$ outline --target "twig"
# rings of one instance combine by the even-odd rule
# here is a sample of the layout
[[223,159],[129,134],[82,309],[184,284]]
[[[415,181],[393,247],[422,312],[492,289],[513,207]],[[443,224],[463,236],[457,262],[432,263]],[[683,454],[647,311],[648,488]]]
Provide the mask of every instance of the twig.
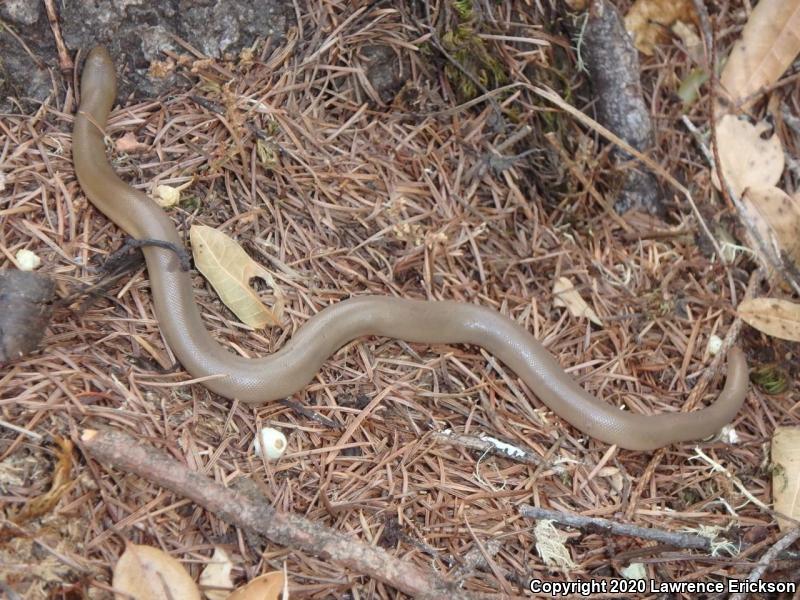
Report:
[[675,547],[711,551],[713,541],[705,537],[688,533],[678,533],[652,528],[620,523],[606,519],[593,517],[586,517],[527,505],[523,505],[520,509],[520,514],[528,518],[552,520],[561,524],[591,532],[629,536],[650,540]]
[[639,160],[647,166],[683,195],[690,205],[704,233],[723,263],[725,263],[725,257],[716,239],[713,235],[694,201],[690,191],[650,157],[636,149],[627,142],[605,127],[567,102],[553,90],[546,87],[534,86],[527,84],[522,85],[527,89],[547,100],[569,113],[582,123],[589,127]]
[[614,209],[609,202],[596,188],[589,180],[584,173],[582,169],[578,168],[570,158],[562,145],[558,142],[554,133],[550,132],[545,134],[545,138],[558,153],[562,161],[570,171],[572,175],[578,179],[585,189],[606,212],[610,218],[616,222],[623,230],[629,234],[633,233],[633,229]]
[[492,598],[498,597],[490,594],[470,593],[460,590],[437,574],[396,558],[382,549],[358,541],[351,537],[297,515],[276,510],[265,497],[256,498],[228,489],[170,457],[164,452],[146,445],[124,432],[85,430],[80,439],[86,453],[103,463],[140,476],[191,500],[230,524],[256,532],[275,543],[333,561],[360,574],[368,575],[414,597],[446,600],[456,596],[467,599]]
[[743,485],[739,479],[723,466],[703,452],[699,447],[694,448],[696,454],[690,459],[700,459],[711,467],[713,471],[724,475],[740,492],[747,500],[757,506],[763,511],[777,519],[781,519],[800,528],[800,520],[771,508],[756,497]]
[[751,502],[760,508],[771,513],[773,511],[769,507],[757,498],[732,474],[724,467],[704,453],[699,447],[695,447],[694,450],[696,454],[692,459],[700,459],[711,467],[713,471],[725,475],[744,496]]
[[433,438],[439,442],[461,447],[487,454],[502,457],[525,464],[536,466],[544,465],[545,467],[550,466],[557,472],[564,472],[564,468],[556,465],[548,465],[548,461],[524,449],[505,443],[491,437],[478,437],[470,435],[459,434],[449,430],[433,433]]
[[53,0],[44,0],[44,2],[50,26],[53,33],[59,59],[59,66],[62,73],[68,73],[73,70],[74,64],[62,38],[58,17]]
[[44,436],[23,427],[18,426],[8,422],[0,418],[0,426],[11,430],[23,435],[26,435],[36,440],[42,440]]
[[[779,555],[796,541],[800,536],[800,527],[789,531],[765,553],[758,562],[756,567],[751,572],[747,579],[750,583],[755,583],[762,579],[771,562],[777,559]],[[728,600],[744,600],[748,594],[747,592],[738,592],[731,595]]]
[[[683,410],[691,410],[698,404],[707,387],[719,372],[721,364],[731,347],[735,344],[742,326],[742,319],[737,315],[723,340],[720,350],[714,357],[697,382],[693,387],[688,399],[684,405]],[[764,278],[764,272],[760,269],[756,269],[750,276],[742,301],[754,298]]]

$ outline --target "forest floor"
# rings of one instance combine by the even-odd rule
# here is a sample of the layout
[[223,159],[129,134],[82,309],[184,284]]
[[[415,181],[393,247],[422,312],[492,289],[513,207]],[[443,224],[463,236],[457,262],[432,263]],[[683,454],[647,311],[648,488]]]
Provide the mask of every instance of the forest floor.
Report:
[[[614,405],[639,413],[672,412],[713,400],[724,379],[724,367],[696,386],[713,361],[708,342],[738,326],[735,310],[757,265],[746,252],[726,266],[715,259],[688,203],[667,185],[665,215],[610,214],[616,184],[606,141],[532,90],[545,85],[590,117],[594,102],[572,35],[580,30],[579,18],[541,3],[482,3],[469,33],[450,4],[430,3],[436,35],[418,6],[342,5],[321,1],[310,4],[286,39],[220,62],[186,54],[164,63],[196,81],[191,90],[148,101],[118,104],[107,126],[113,165],[122,178],[148,193],[157,185],[186,185],[179,206],[167,209],[183,235],[193,223],[212,226],[230,235],[272,273],[288,304],[282,327],[254,331],[240,324],[195,271],[195,289],[208,329],[234,353],[260,357],[281,347],[310,316],[334,302],[362,293],[476,303],[504,313],[534,334],[587,391]],[[755,385],[724,439],[676,444],[651,453],[622,450],[583,435],[545,407],[506,366],[475,346],[411,344],[382,338],[360,338],[338,351],[293,402],[254,407],[216,397],[179,368],[157,327],[143,266],[96,298],[83,297],[57,309],[39,352],[0,369],[0,500],[9,519],[49,490],[59,476],[58,503],[18,526],[4,520],[0,561],[8,597],[103,597],[111,588],[111,573],[127,541],[161,547],[198,577],[218,545],[232,556],[236,584],[267,571],[287,569],[291,598],[404,598],[384,583],[347,570],[325,557],[261,541],[146,479],[91,459],[81,449],[80,434],[87,429],[120,429],[226,486],[250,478],[274,507],[385,549],[402,560],[457,580],[465,591],[524,596],[528,580],[617,579],[631,562],[640,563],[646,576],[663,582],[743,579],[780,535],[773,517],[743,494],[770,504],[769,442],[775,426],[795,423],[796,390],[769,397]],[[18,249],[34,250],[64,298],[103,278],[102,260],[122,244],[125,235],[87,201],[73,173],[70,137],[77,92],[70,87],[30,114],[3,114],[0,123],[0,265],[10,269]],[[642,61],[642,81],[657,135],[653,159],[688,188],[714,234],[736,240],[738,218],[713,189],[709,167],[680,118],[684,114],[701,128],[709,121],[705,94],[686,106],[675,92],[696,65],[679,42],[668,40]],[[733,546],[716,553],[661,546],[641,539],[568,529],[562,566],[546,566],[537,547],[536,522],[519,514],[525,504],[677,532],[715,527]],[[436,47],[458,30],[471,58],[489,55],[496,94],[475,93]],[[783,361],[789,350],[744,326],[738,340],[755,366]],[[373,85],[375,46],[389,46],[398,92],[387,101]],[[281,460],[267,463],[251,451],[260,427],[280,428],[289,440]],[[717,53],[724,57],[747,19],[743,10],[715,14]],[[573,314],[559,302],[553,286],[567,278],[603,325]],[[468,448],[479,436],[491,436],[541,458],[541,464]],[[777,562],[766,577],[780,579],[798,568],[797,557]],[[59,436],[76,444],[66,455],[55,442]],[[797,115],[799,93],[784,98]]]

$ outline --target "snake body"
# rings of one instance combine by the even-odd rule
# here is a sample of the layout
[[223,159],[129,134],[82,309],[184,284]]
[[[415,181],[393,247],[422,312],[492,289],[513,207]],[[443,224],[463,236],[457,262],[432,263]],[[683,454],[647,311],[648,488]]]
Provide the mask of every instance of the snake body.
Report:
[[[181,269],[176,252],[153,246],[144,247],[156,317],[165,339],[185,369],[196,378],[223,374],[202,383],[218,395],[248,403],[257,404],[289,396],[309,383],[325,361],[340,347],[361,336],[383,336],[417,343],[438,344],[470,344],[483,347],[513,370],[536,396],[561,417],[589,436],[631,450],[650,450],[673,443],[709,437],[734,418],[743,402],[748,388],[748,370],[744,354],[738,347],[729,351],[727,380],[715,403],[696,412],[643,415],[624,411],[605,403],[584,391],[526,329],[498,312],[477,305],[445,301],[422,301],[379,296],[359,296],[331,305],[310,318],[279,351],[265,357],[251,359],[232,354],[214,340],[205,327],[195,301],[190,276]],[[106,50],[98,47],[90,52],[82,72],[80,105],[74,123],[72,152],[76,174],[83,191],[95,207],[133,238],[162,240],[181,248],[182,242],[172,221],[153,201],[118,178],[106,158],[103,131],[117,91],[114,65]]]

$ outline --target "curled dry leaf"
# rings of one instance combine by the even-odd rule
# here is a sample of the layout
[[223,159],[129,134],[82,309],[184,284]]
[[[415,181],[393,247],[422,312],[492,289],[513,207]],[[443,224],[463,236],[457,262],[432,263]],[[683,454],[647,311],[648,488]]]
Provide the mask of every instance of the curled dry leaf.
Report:
[[553,288],[554,302],[554,306],[559,307],[566,307],[574,317],[585,317],[598,326],[603,326],[602,322],[595,312],[583,299],[568,278],[564,277],[560,277],[555,283]]
[[[286,584],[286,580],[283,571],[274,571],[257,577],[238,589],[228,596],[227,600],[279,600]],[[284,600],[288,600],[288,595],[284,595]]]
[[231,576],[233,564],[227,552],[222,547],[215,547],[214,552],[208,564],[203,570],[200,576],[199,583],[204,588],[203,592],[208,600],[225,600],[233,590],[234,586]]
[[740,39],[734,45],[720,78],[720,83],[730,102],[745,109],[757,99],[754,95],[760,90],[774,83],[792,63],[800,50],[800,0],[760,0],[751,13]]
[[[772,442],[772,482],[774,506],[774,511],[795,519],[800,519],[800,428],[794,427],[777,427],[773,435]],[[790,522],[779,517],[778,523],[781,530],[785,531],[794,527]]]
[[737,313],[746,323],[765,334],[785,340],[800,342],[800,304],[793,303],[785,300],[773,298],[756,298],[744,301],[737,307]]
[[[763,188],[774,187],[779,181],[784,168],[784,155],[781,142],[775,133],[765,140],[762,136],[770,126],[763,122],[753,125],[746,120],[730,115],[725,115],[718,122],[716,132],[720,161],[725,181],[739,198],[746,188]],[[719,190],[719,180],[714,173],[714,184]]]
[[635,47],[644,54],[649,55],[653,54],[655,46],[666,41],[667,33],[673,24],[678,21],[687,22],[693,22],[696,18],[691,0],[636,0],[629,10],[624,19],[626,30],[632,35]]
[[[234,312],[241,321],[254,328],[278,325],[282,316],[283,304],[283,296],[269,271],[251,259],[235,241],[220,231],[206,226],[191,226],[190,237],[194,259],[198,270],[205,276],[227,307]],[[272,310],[264,305],[250,286],[250,280],[257,277],[265,281],[272,289],[275,300]]]
[[126,599],[145,600],[201,600],[199,589],[184,567],[174,558],[159,549],[144,545],[128,544],[125,551],[118,561],[114,568],[112,584],[115,590],[120,593],[115,595],[118,600]]

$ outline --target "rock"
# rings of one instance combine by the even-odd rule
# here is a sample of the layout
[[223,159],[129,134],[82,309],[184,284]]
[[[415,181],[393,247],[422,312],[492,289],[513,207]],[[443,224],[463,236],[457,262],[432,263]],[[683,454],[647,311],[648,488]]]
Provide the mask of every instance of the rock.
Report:
[[42,3],[39,1],[25,0],[6,0],[0,6],[0,17],[14,24],[21,25],[33,25],[38,21],[42,13]]
[[393,48],[387,45],[371,45],[362,49],[361,53],[367,64],[366,76],[372,86],[378,93],[382,102],[389,104],[404,84],[404,72],[408,74],[407,65],[402,64]]
[[[85,53],[95,45],[105,44],[117,64],[119,75],[118,97],[152,98],[180,86],[187,87],[190,82],[162,64],[166,61],[164,49],[183,54],[187,52],[175,39],[180,39],[209,56],[219,58],[252,45],[258,38],[281,38],[294,19],[293,4],[279,0],[166,0],[156,3],[145,0],[96,0],[89,2],[71,0],[57,4],[62,35],[67,48],[73,55],[80,49]],[[32,109],[53,92],[52,81],[58,82],[60,94],[65,89],[48,20],[39,1],[25,0],[7,0],[0,4],[0,16],[17,25],[15,31],[28,47],[29,52],[7,31],[0,29],[0,110],[14,109],[6,97],[31,98],[25,109]]]

